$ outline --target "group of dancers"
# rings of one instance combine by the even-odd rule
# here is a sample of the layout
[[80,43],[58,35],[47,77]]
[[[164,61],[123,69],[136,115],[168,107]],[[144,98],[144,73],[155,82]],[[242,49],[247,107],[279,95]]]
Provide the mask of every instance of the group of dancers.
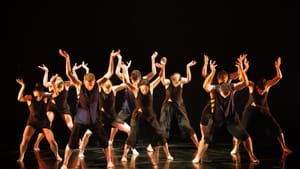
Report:
[[[88,65],[83,61],[80,65],[75,64],[71,68],[71,57],[67,51],[59,49],[58,53],[65,59],[65,73],[69,80],[64,80],[59,74],[55,74],[49,79],[49,69],[43,64],[37,67],[44,71],[43,83],[36,83],[31,94],[24,94],[25,88],[25,83],[22,78],[16,80],[21,86],[17,99],[21,102],[28,102],[29,114],[20,147],[18,162],[23,162],[28,145],[35,132],[40,132],[34,145],[34,151],[38,151],[41,140],[45,137],[49,143],[51,150],[54,154],[57,161],[63,161],[60,169],[67,169],[73,150],[78,149],[80,158],[84,158],[84,152],[91,135],[95,136],[106,157],[107,168],[113,168],[112,149],[115,135],[119,129],[127,134],[121,161],[126,162],[129,151],[137,155],[137,142],[141,135],[140,131],[142,126],[146,123],[150,126],[153,134],[146,149],[150,151],[159,151],[159,147],[162,147],[167,160],[175,160],[170,151],[168,145],[172,123],[175,117],[181,136],[189,137],[194,144],[197,151],[193,158],[191,163],[201,163],[209,144],[213,140],[214,132],[217,128],[224,127],[233,137],[233,148],[230,153],[234,155],[239,153],[239,146],[241,142],[249,156],[250,162],[258,164],[259,160],[254,156],[252,140],[247,130],[253,116],[259,116],[268,122],[266,127],[270,128],[276,135],[284,154],[293,153],[286,145],[281,127],[271,113],[268,103],[268,95],[270,88],[279,82],[282,77],[281,66],[281,57],[276,58],[275,65],[276,75],[270,80],[262,78],[255,83],[248,79],[247,72],[249,68],[249,62],[246,54],[241,54],[236,60],[235,64],[237,71],[232,73],[222,70],[217,71],[217,63],[204,54],[204,63],[202,69],[202,75],[204,79],[203,88],[209,95],[209,101],[202,111],[200,125],[201,139],[199,140],[190,122],[183,98],[183,86],[192,80],[191,68],[198,63],[194,59],[186,64],[186,75],[175,72],[168,78],[165,74],[167,58],[163,57],[156,63],[158,53],[154,52],[151,57],[151,72],[143,76],[140,70],[134,68],[130,73],[131,62],[124,63],[120,50],[112,50],[110,54],[108,70],[102,77],[96,79],[95,74],[90,72]],[[62,117],[70,131],[69,139],[65,148],[63,159],[58,152],[58,146],[51,129],[53,120],[57,114]],[[235,103],[235,93],[248,87],[249,95],[248,102],[245,106],[240,118]],[[165,96],[159,113],[155,112],[153,92],[160,83],[165,87]],[[70,87],[75,87],[76,97],[75,113],[72,113],[68,101],[68,92]],[[117,93],[124,89],[124,98],[122,106],[119,112],[116,111]],[[113,84],[110,79],[114,74],[120,79],[120,84]],[[76,71],[81,68],[85,69],[83,80],[79,78]],[[105,129],[108,125],[111,129],[108,135]],[[115,58],[118,62],[115,69]],[[208,73],[208,66],[211,71]]]

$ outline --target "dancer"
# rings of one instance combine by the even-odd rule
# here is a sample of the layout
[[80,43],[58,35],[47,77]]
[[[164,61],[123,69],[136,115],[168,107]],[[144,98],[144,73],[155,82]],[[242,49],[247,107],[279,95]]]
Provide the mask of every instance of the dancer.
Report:
[[[68,143],[65,148],[64,159],[61,169],[67,169],[68,163],[74,149],[78,147],[78,143],[81,136],[88,130],[95,135],[98,139],[100,148],[103,148],[107,163],[108,168],[114,167],[111,156],[111,146],[108,146],[108,139],[105,131],[102,125],[102,121],[100,117],[100,102],[99,87],[100,79],[102,80],[105,78],[109,79],[112,74],[106,74],[101,78],[96,81],[95,75],[90,72],[84,75],[84,79],[83,82],[78,79],[78,77],[73,74],[71,68],[71,63],[69,54],[65,51],[59,48],[59,54],[66,59],[66,75],[75,86],[77,95],[77,106],[76,113],[74,119],[74,125],[71,132]],[[114,59],[120,52],[120,50],[116,51],[112,50],[110,54],[109,64],[113,64],[112,63]],[[85,136],[82,140],[81,146],[85,146],[87,144]]]
[[242,123],[246,129],[249,129],[251,125],[254,121],[256,117],[264,120],[265,127],[270,128],[272,132],[276,135],[278,142],[279,142],[283,152],[288,154],[293,152],[286,146],[284,136],[282,129],[279,124],[275,118],[271,113],[268,101],[268,97],[271,86],[272,87],[278,83],[282,78],[282,73],[280,68],[281,62],[281,56],[280,58],[279,56],[275,62],[276,76],[269,80],[264,79],[266,78],[261,78],[257,81],[256,85],[253,81],[249,81],[248,89],[249,93],[249,97],[248,102],[245,107],[244,111],[242,115]]
[[[176,72],[171,75],[169,79],[165,78],[165,69],[162,69],[162,76],[161,81],[165,88],[165,98],[162,104],[160,115],[160,126],[166,133],[168,139],[171,130],[171,126],[173,118],[176,118],[181,135],[183,138],[189,136],[192,141],[197,149],[198,145],[198,139],[196,134],[194,130],[191,125],[185,105],[182,94],[183,94],[183,86],[191,81],[192,76],[190,68],[195,65],[196,65],[196,61],[193,60],[186,65],[186,77],[182,77],[180,73]],[[163,61],[165,65],[167,61],[166,59]]]
[[62,159],[59,154],[58,150],[58,146],[53,133],[50,127],[50,123],[47,117],[46,112],[46,108],[49,97],[51,97],[49,94],[44,92],[44,88],[43,87],[40,83],[36,83],[32,91],[33,95],[24,95],[25,87],[25,82],[21,79],[16,79],[17,83],[21,85],[17,98],[19,102],[26,102],[28,106],[29,110],[29,117],[28,115],[26,126],[24,130],[22,140],[19,149],[20,149],[20,153],[19,157],[16,161],[22,163],[26,152],[28,147],[29,142],[36,131],[41,132],[43,132],[50,146],[51,151],[53,152],[57,161],[61,161]]
[[[50,122],[50,127],[52,127],[52,123],[55,117],[55,115],[59,115],[64,121],[70,131],[72,130],[73,125],[73,121],[72,114],[70,110],[70,106],[68,103],[68,96],[69,88],[74,85],[69,81],[64,81],[62,77],[57,74],[53,76],[52,77],[50,81],[48,81],[48,77],[49,71],[48,67],[47,68],[45,64],[43,64],[37,67],[41,69],[44,71],[43,84],[43,86],[48,89],[48,91],[52,93],[52,97],[47,106],[47,116]],[[40,150],[39,145],[42,140],[44,137],[43,133],[39,133],[39,134],[36,141],[34,145],[34,151],[38,151]],[[76,70],[77,70],[83,66],[86,70],[87,73],[89,71],[87,66],[83,61],[82,64],[78,65],[77,66],[76,62],[72,69],[74,75],[76,75]],[[53,88],[51,84],[55,84],[53,86]]]
[[217,73],[217,80],[221,80],[225,83],[219,84],[212,84],[213,79],[216,71],[216,65],[215,61],[210,61],[210,66],[211,72],[206,78],[203,84],[204,90],[209,93],[214,91],[214,98],[213,110],[207,126],[206,131],[204,135],[204,141],[200,141],[197,153],[191,162],[198,163],[202,161],[203,155],[207,149],[209,144],[212,140],[214,132],[217,127],[225,126],[228,132],[233,136],[239,139],[243,142],[245,148],[249,156],[251,162],[256,164],[260,162],[255,156],[253,152],[252,140],[251,138],[245,129],[241,124],[237,113],[235,109],[234,96],[236,92],[241,90],[249,84],[248,79],[246,74],[243,70],[242,64],[244,57],[240,55],[240,56],[237,60],[236,65],[238,68],[241,75],[240,81],[235,83],[230,82],[226,83],[226,82],[229,77],[227,72],[223,70]]
[[[123,121],[126,121],[130,123],[130,119],[133,109],[134,111],[135,105],[135,100],[133,92],[126,87],[125,89],[124,96],[124,101],[120,110],[117,116],[117,119],[119,119]],[[156,67],[155,60],[159,53],[155,51],[151,56],[151,69],[152,71],[142,77],[140,70],[136,69],[132,70],[130,74],[130,77],[127,77],[133,85],[137,87],[141,79],[146,79],[149,81],[155,76],[157,72]],[[120,80],[122,80],[121,66],[123,64],[121,55],[118,55],[118,63],[116,68],[115,73]],[[119,129],[115,127],[111,129],[111,133],[109,143],[112,144],[115,136],[118,130]],[[153,151],[153,149],[150,144],[146,147],[147,151]],[[137,155],[139,154],[135,147],[132,147],[132,152]],[[131,60],[127,65],[128,70],[131,65]],[[129,76],[127,71],[126,77],[127,76]]]
[[[112,128],[116,128],[128,134],[126,135],[129,135],[130,131],[130,126],[124,121],[115,117],[117,116],[115,108],[117,91],[118,92],[122,90],[127,86],[123,83],[114,86],[109,78],[113,75],[114,69],[114,64],[113,59],[109,65],[107,73],[101,78],[97,81],[98,84],[100,88],[99,87],[100,97],[100,111],[102,123],[106,126]],[[84,157],[83,150],[84,150],[86,145],[83,144],[80,148],[80,152],[79,155],[82,159]],[[113,143],[109,142],[110,146],[111,145]]]
[[[209,100],[202,110],[200,124],[201,140],[199,141],[204,141],[204,136],[208,123],[211,113],[213,113],[214,109],[214,100],[215,102],[214,94],[215,93],[211,92],[209,94]],[[229,78],[225,78],[226,81],[222,81],[225,79],[217,79],[217,81],[216,81],[218,84],[227,83],[233,80],[240,78],[239,75],[240,74],[238,70],[237,71],[229,74]],[[202,67],[202,71],[201,73],[202,77],[206,78],[207,74],[207,69],[209,61],[209,59],[208,55],[204,55],[204,63]],[[238,138],[233,137],[233,148],[231,152],[232,155],[237,153],[239,150],[239,146],[240,142]],[[240,57],[244,58],[243,61],[244,67],[244,71],[247,72],[249,68],[249,62],[247,59],[247,54],[241,54]]]
[[156,114],[154,111],[153,102],[153,92],[155,88],[160,82],[162,75],[162,69],[164,69],[164,65],[160,65],[161,71],[158,77],[150,83],[147,79],[143,79],[139,82],[138,87],[129,82],[129,79],[125,77],[128,70],[126,66],[122,66],[123,74],[123,81],[127,86],[134,94],[136,103],[136,107],[132,114],[130,126],[131,126],[131,130],[130,134],[127,139],[124,148],[124,150],[121,161],[127,161],[127,155],[131,147],[136,147],[137,140],[138,138],[140,125],[143,121],[149,124],[153,129],[155,134],[151,142],[152,147],[154,147],[154,151],[158,151],[159,149],[158,145],[160,141],[162,143],[163,149],[168,160],[174,160],[169,151],[165,133],[160,127],[159,123],[157,119]]

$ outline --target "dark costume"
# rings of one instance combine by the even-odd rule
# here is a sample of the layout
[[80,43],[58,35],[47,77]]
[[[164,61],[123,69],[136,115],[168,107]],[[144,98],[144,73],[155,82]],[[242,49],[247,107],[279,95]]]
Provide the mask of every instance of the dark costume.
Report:
[[64,114],[69,114],[71,115],[70,107],[68,103],[68,93],[69,93],[64,87],[64,90],[60,92],[58,96],[50,100],[48,105],[47,110],[48,111],[54,112],[62,116]]
[[46,104],[43,97],[40,101],[37,101],[34,97],[31,101],[31,104],[28,106],[30,113],[27,119],[27,125],[29,125],[35,129],[39,132],[41,132],[43,127],[44,128],[50,129],[50,122],[48,118],[47,117],[46,112],[47,102]]
[[88,128],[92,131],[93,135],[97,137],[101,148],[105,148],[108,147],[108,139],[102,124],[100,116],[100,101],[99,88],[96,84],[92,90],[93,91],[88,91],[84,85],[83,85],[78,96],[77,101],[76,114],[74,120],[74,126],[71,132],[68,144],[71,149],[74,149],[78,147],[78,143],[81,136],[85,133]]
[[264,123],[267,129],[268,127],[274,135],[275,133],[275,136],[279,136],[282,132],[282,130],[279,124],[272,114],[271,114],[267,99],[268,99],[268,92],[263,93],[265,94],[260,95],[257,91],[255,88],[252,93],[249,94],[249,98],[242,115],[242,122],[243,126],[247,129],[251,129],[252,124],[258,124],[254,122],[257,120]]
[[186,108],[182,97],[183,91],[183,89],[181,85],[180,85],[176,87],[171,83],[170,84],[166,89],[165,94],[165,98],[163,102],[160,114],[160,123],[161,127],[166,133],[167,138],[169,138],[171,127],[171,125],[173,118],[176,118],[180,132],[182,137],[191,136],[195,134],[195,132],[191,125],[188,117]]
[[140,126],[143,122],[145,122],[149,124],[153,129],[154,130],[154,134],[153,138],[151,142],[152,147],[156,147],[159,143],[164,144],[166,143],[166,139],[164,131],[161,128],[157,119],[153,106],[153,95],[151,95],[149,91],[147,95],[144,95],[139,91],[137,98],[135,99],[136,107],[133,112],[132,114],[130,126],[131,126],[131,131],[126,141],[126,144],[130,145],[132,147],[136,147]]
[[242,140],[246,140],[249,136],[249,134],[248,133],[240,122],[240,120],[235,108],[234,97],[235,93],[233,90],[233,85],[234,84],[230,83],[230,89],[231,91],[229,96],[225,98],[223,98],[220,94],[220,89],[221,85],[220,84],[216,85],[216,88],[214,96],[215,96],[215,106],[207,125],[206,134],[205,132],[204,138],[207,143],[211,142],[213,138],[214,130],[218,127],[220,127],[225,126],[227,130],[231,135],[236,137],[237,138]]

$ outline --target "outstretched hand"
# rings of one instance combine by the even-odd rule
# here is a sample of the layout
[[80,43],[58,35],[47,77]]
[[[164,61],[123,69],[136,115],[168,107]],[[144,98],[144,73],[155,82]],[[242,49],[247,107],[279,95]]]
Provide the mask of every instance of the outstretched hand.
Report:
[[189,67],[191,67],[197,64],[198,63],[194,60],[193,60],[186,65]]
[[117,51],[113,50],[111,51],[110,56],[113,58],[118,57],[116,56],[120,55],[121,51],[119,48]]
[[59,54],[65,58],[69,58],[69,55],[65,50],[59,49]]
[[37,67],[45,71],[48,71],[48,68],[43,64],[41,65],[40,65]]
[[216,71],[216,69],[217,65],[215,60],[211,60],[209,61],[210,67],[211,72],[212,71]]

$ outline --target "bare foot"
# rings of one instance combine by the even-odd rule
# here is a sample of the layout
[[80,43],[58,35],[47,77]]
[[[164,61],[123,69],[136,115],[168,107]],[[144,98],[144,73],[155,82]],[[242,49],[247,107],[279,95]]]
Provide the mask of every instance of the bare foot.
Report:
[[240,154],[238,153],[234,154],[231,154],[232,158],[232,160],[236,162],[240,162]]
[[254,164],[259,164],[260,162],[257,158],[253,157],[255,158],[250,159],[251,163]]
[[108,168],[113,168],[114,166],[114,164],[112,162],[108,162],[107,167]]
[[33,150],[36,151],[40,151],[40,148],[38,146],[34,146]]
[[291,154],[293,151],[288,148],[286,148],[282,151],[286,154]]
[[167,158],[167,160],[171,160],[170,161],[174,160],[174,159],[170,154]]
[[63,164],[60,169],[67,169],[67,166],[64,164]]
[[18,163],[22,163],[23,161],[24,160],[20,158],[18,159],[17,160]]
[[238,153],[237,149],[231,149],[233,150],[229,153],[232,155],[233,155]]
[[62,161],[62,158],[58,155],[56,158],[57,161]]
[[196,156],[195,156],[193,160],[192,159],[192,163],[200,163],[200,158]]
[[151,144],[149,144],[146,149],[147,149],[148,152],[153,152],[153,148],[152,148]]
[[127,158],[123,156],[121,160],[123,162],[127,162]]

